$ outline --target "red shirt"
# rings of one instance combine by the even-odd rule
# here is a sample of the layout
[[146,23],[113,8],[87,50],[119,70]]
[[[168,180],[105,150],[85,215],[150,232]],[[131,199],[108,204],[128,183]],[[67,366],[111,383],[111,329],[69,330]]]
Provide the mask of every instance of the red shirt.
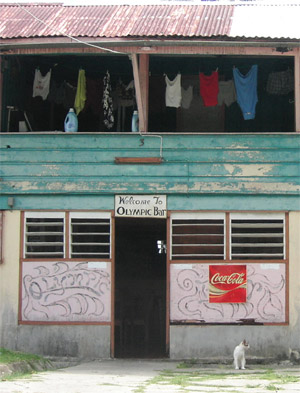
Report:
[[203,100],[204,104],[204,106],[216,106],[218,103],[218,94],[219,90],[218,79],[218,71],[214,71],[210,76],[206,76],[203,72],[199,74],[200,84],[200,94]]

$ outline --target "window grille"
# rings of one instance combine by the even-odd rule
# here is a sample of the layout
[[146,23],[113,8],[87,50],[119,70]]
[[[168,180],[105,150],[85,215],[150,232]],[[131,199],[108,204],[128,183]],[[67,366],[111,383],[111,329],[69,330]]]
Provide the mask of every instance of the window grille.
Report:
[[171,259],[176,260],[180,259],[209,260],[225,259],[225,215],[221,214],[213,214],[209,215],[203,214],[199,215],[195,214],[185,215],[185,214],[172,215],[171,254]]
[[[24,258],[66,258],[64,257],[77,258],[105,259],[111,257],[111,217],[110,213],[84,212],[72,212],[66,216],[66,213],[42,212],[25,212],[24,245]],[[66,228],[67,224],[69,228],[69,252],[66,252]]]
[[259,214],[247,215],[237,215],[231,214],[231,259],[285,259],[285,248],[284,235],[285,221],[283,215],[260,216]]
[[64,258],[64,215],[48,213],[50,214],[36,213],[38,214],[26,214],[25,219],[25,258]]
[[82,214],[72,215],[70,223],[70,236],[71,258],[110,258],[111,252],[111,223],[110,216],[97,215],[96,212],[84,215]]

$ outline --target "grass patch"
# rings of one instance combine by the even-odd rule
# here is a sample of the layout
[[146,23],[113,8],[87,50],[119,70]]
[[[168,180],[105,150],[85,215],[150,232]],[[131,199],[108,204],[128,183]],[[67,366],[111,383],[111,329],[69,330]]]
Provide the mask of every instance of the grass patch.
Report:
[[251,385],[247,384],[246,387],[246,388],[251,389],[255,389],[260,387],[262,385]]
[[0,365],[6,365],[9,367],[10,364],[14,364],[14,366],[10,368],[11,372],[10,375],[8,372],[1,377],[0,381],[9,381],[18,379],[23,378],[29,378],[32,374],[36,374],[42,368],[46,365],[46,360],[42,357],[38,355],[16,351],[8,350],[0,346]]
[[[292,383],[296,383],[300,381],[300,377],[296,376],[280,374],[271,369],[267,369],[264,373],[258,373],[247,375],[247,378],[252,379],[260,379],[273,382],[273,383],[282,384]],[[272,390],[272,387],[271,389],[268,390]]]
[[184,361],[178,364],[177,367],[179,369],[183,369],[190,368],[194,367],[197,363],[197,360],[195,359],[190,359],[185,361]]
[[145,393],[145,390],[146,386],[142,385],[144,386],[141,386],[137,388],[134,390],[133,389],[133,393]]
[[11,351],[4,348],[0,347],[0,364],[6,364],[23,361],[35,361],[43,359],[41,358],[43,357],[37,355],[26,353],[15,351]]
[[281,388],[278,387],[272,384],[271,384],[267,386],[266,385],[266,389],[270,391],[277,391],[281,389]]
[[29,372],[24,372],[26,373],[17,372],[4,376],[0,379],[1,382],[8,381],[12,381],[22,379],[28,379],[34,374],[36,374],[36,371],[33,371]]
[[[247,384],[245,388],[252,389],[257,389],[263,387],[262,383],[265,382],[265,389],[269,391],[277,391],[282,390],[279,385],[290,383],[296,383],[300,381],[300,377],[296,376],[287,375],[276,372],[272,369],[267,369],[259,371],[254,371],[250,373],[223,372],[215,373],[203,370],[179,371],[164,370],[159,374],[134,390],[134,393],[145,393],[148,386],[155,385],[160,386],[161,388],[173,385],[179,387],[184,393],[187,387],[192,386],[198,391],[197,388],[201,389],[205,388],[216,389],[219,391],[219,388],[226,389],[226,393],[233,392],[238,392],[239,388],[232,385],[229,379],[242,380],[248,381],[251,380],[258,380],[257,384]],[[178,368],[181,369],[189,368],[189,362],[180,363]],[[223,381],[222,386],[212,381]]]

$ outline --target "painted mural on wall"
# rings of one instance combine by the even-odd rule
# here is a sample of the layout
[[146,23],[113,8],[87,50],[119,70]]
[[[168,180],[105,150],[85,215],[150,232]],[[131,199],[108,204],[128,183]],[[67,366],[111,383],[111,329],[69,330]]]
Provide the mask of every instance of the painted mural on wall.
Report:
[[22,269],[22,304],[21,309],[22,321],[65,322],[110,322],[111,318],[111,264],[107,262],[67,262],[23,262]]
[[271,264],[246,264],[247,268],[247,298],[245,303],[209,303],[209,264],[171,264],[170,271],[170,317],[171,323],[195,322],[212,323],[239,323],[244,321],[251,323],[278,323],[285,322],[286,284],[286,277],[285,264],[281,263]]

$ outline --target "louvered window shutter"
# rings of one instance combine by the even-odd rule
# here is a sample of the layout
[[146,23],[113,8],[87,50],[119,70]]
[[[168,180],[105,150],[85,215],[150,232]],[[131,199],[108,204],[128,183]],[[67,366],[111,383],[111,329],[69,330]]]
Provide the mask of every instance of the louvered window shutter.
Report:
[[242,215],[232,213],[231,216],[231,259],[284,259],[285,257],[285,246],[284,235],[285,222],[284,215],[278,214],[262,215],[264,214],[246,214]]
[[111,257],[111,221],[110,214],[103,213],[71,213],[70,218],[70,244],[71,250],[70,252],[71,258],[89,258],[106,259]]
[[225,258],[225,215],[216,213],[208,214],[202,213],[196,214],[175,213],[172,215],[171,232],[171,259],[176,260],[217,260]]
[[25,218],[25,235],[24,258],[63,258],[65,250],[64,233],[64,213],[50,213],[26,213]]

